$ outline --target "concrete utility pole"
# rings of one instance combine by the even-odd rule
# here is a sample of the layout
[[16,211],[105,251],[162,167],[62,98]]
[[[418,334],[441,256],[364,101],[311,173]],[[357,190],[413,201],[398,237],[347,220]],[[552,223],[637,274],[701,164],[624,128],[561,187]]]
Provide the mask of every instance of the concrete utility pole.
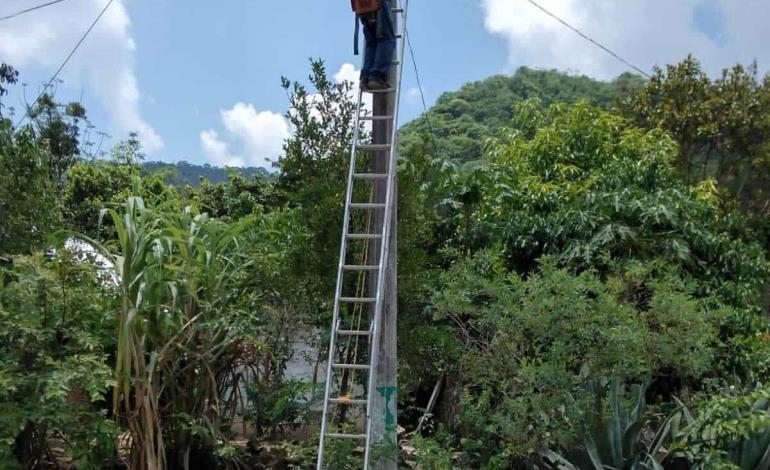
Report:
[[[384,292],[384,302],[382,316],[379,359],[376,374],[376,387],[373,405],[372,441],[373,447],[382,449],[382,453],[376,451],[374,455],[383,456],[378,459],[373,459],[373,468],[384,470],[397,470],[398,462],[397,417],[397,266],[398,246],[397,241],[398,215],[397,211],[398,188],[396,175],[393,188],[392,209],[393,213],[389,240],[382,241],[390,244],[386,264]],[[397,93],[374,94],[372,115],[379,116],[394,116]],[[390,144],[393,128],[397,123],[390,120],[373,120],[372,144]],[[389,152],[385,151],[374,152],[370,167],[371,173],[387,173],[388,167]],[[383,180],[374,180],[374,202],[385,203],[387,182]],[[379,264],[380,249],[378,241],[373,241],[370,252],[375,254],[372,264]],[[395,85],[399,83],[398,71],[399,67],[392,66],[390,70],[389,84]],[[376,216],[373,233],[383,233],[383,219]],[[398,14],[391,12],[394,30],[399,31]],[[392,0],[391,8],[400,8],[399,0]],[[370,286],[376,286],[376,273],[373,273]],[[398,56],[395,51],[393,61]]]

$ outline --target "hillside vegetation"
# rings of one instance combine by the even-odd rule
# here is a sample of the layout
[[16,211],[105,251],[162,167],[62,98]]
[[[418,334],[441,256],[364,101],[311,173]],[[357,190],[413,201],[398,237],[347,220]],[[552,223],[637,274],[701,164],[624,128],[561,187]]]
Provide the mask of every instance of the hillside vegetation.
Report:
[[[399,167],[399,391],[400,459],[403,467],[421,469],[766,469],[770,451],[770,258],[770,146],[770,78],[758,77],[754,68],[738,66],[709,78],[694,58],[688,58],[645,79],[625,74],[609,84],[557,72],[522,69],[510,77],[493,77],[444,95],[428,113],[402,128]],[[289,96],[287,117],[296,133],[286,142],[274,176],[228,172],[226,180],[169,186],[166,173],[145,171],[140,143],[133,138],[116,146],[105,161],[84,158],[79,133],[86,111],[45,97],[30,108],[31,123],[16,130],[8,119],[0,119],[0,402],[0,466],[11,468],[312,468],[317,444],[322,373],[300,380],[287,377],[288,362],[302,360],[318,372],[327,353],[355,104],[350,101],[351,84],[331,81],[322,61],[312,61],[309,83],[281,81]],[[360,469],[360,452],[350,442],[335,442],[326,453],[334,470]],[[233,430],[242,418],[248,422],[247,445]],[[3,66],[0,87],[12,86],[16,78]],[[432,391],[439,390],[435,408],[426,409]]]
[[513,76],[495,76],[465,85],[458,91],[444,93],[427,113],[404,126],[402,133],[401,145],[408,149],[419,141],[419,137],[429,135],[431,131],[440,144],[439,152],[451,161],[464,162],[479,159],[483,152],[484,142],[509,124],[515,113],[517,104],[526,99],[537,99],[546,105],[555,102],[572,103],[583,100],[603,109],[609,109],[615,106],[620,98],[628,95],[630,91],[642,87],[642,78],[631,74],[625,74],[608,83],[595,80],[585,76],[574,76],[555,71],[538,70],[522,67]]
[[[198,187],[203,179],[214,184],[227,182],[228,176],[228,170],[224,168],[214,166],[207,164],[199,165],[183,161],[172,164],[163,162],[142,162],[142,171],[147,174],[151,174],[162,172],[166,177],[167,182],[179,187],[189,186]],[[258,176],[265,176],[268,174],[265,168],[248,167],[246,168],[234,168],[230,170],[236,172],[239,176],[249,179]]]

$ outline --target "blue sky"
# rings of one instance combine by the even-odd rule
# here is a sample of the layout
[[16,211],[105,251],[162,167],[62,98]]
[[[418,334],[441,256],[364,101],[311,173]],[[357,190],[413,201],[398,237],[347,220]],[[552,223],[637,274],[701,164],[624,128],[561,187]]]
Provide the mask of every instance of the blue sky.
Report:
[[[151,160],[262,164],[263,157],[280,152],[280,140],[291,132],[280,116],[286,111],[287,99],[280,85],[280,76],[303,80],[309,72],[308,57],[325,58],[331,75],[340,71],[344,64],[359,64],[352,54],[352,17],[347,0],[117,0],[60,77],[65,81],[57,91],[60,100],[77,100],[81,95],[94,125],[112,135],[107,147],[124,137],[129,129],[139,130]],[[512,73],[520,65],[566,70],[607,80],[626,68],[523,0],[412,0],[409,25],[428,105],[444,92],[457,89],[464,83],[498,73]],[[768,24],[770,20],[770,7],[765,0],[541,0],[541,4],[645,69],[678,60],[692,50],[712,73],[729,64],[759,59],[762,71],[770,60]],[[105,0],[69,0],[0,24],[0,59],[19,67],[27,89],[19,88],[3,102],[18,105],[23,91],[29,100],[51,74],[104,4]],[[406,63],[401,122],[414,118],[422,111],[411,63]],[[37,0],[4,0],[0,5],[0,16],[37,4]],[[355,76],[349,65],[345,77]]]

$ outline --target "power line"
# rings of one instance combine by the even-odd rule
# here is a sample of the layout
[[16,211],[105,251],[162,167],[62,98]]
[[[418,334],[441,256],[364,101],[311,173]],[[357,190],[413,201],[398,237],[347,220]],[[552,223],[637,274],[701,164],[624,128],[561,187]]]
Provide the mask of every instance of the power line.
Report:
[[30,12],[65,1],[66,0],[55,0],[47,3],[43,4],[23,10],[17,12],[6,16],[0,17],[0,21],[8,20],[13,18],[24,14]]
[[424,111],[424,115],[426,119],[428,126],[435,157],[439,157],[438,148],[436,144],[435,136],[425,100],[423,89],[422,89],[420,77],[413,48],[411,43],[409,31],[405,29],[405,35],[410,52],[410,53],[418,87]]
[[608,48],[601,44],[560,18],[537,3],[533,0],[527,0],[533,5],[582,37],[603,50],[624,64],[648,78],[652,78],[649,74],[620,56]]
[[[38,101],[58,77],[60,73],[82,44],[114,1],[115,0],[109,0],[99,14],[79,40],[54,74],[37,97],[35,103]],[[29,108],[25,114],[16,125],[17,128],[29,115]]]

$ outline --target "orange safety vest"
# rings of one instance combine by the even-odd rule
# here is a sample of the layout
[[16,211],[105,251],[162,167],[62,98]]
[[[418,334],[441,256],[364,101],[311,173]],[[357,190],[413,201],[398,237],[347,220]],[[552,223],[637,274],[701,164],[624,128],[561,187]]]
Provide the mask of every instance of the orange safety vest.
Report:
[[375,12],[380,9],[380,0],[351,0],[351,5],[352,9],[355,13],[359,15],[364,14]]

